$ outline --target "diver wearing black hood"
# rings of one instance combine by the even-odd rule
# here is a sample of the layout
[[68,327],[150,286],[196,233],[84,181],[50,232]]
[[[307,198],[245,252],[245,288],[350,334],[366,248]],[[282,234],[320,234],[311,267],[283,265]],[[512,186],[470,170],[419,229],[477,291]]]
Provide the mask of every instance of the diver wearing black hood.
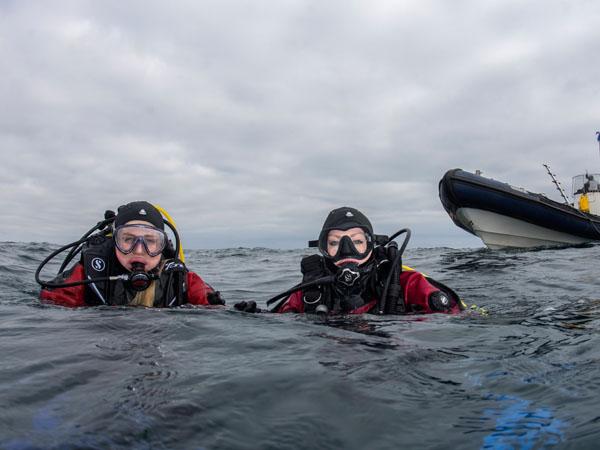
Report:
[[[402,265],[402,255],[410,236],[410,230],[404,229],[390,237],[374,234],[372,224],[366,216],[355,208],[342,207],[332,210],[327,216],[317,241],[309,241],[309,247],[318,247],[321,253],[305,257],[301,260],[302,283],[266,302],[274,312],[321,313],[339,313],[358,314],[365,313],[388,314],[419,313],[456,313],[465,307],[458,296],[449,288],[438,282]],[[402,234],[407,235],[400,249],[393,239]]]
[[[41,263],[36,272],[36,281],[43,286],[39,296],[43,301],[70,307],[101,305],[131,305],[151,307],[171,307],[187,303],[199,305],[224,304],[219,294],[195,273],[188,270],[184,263],[184,256],[174,224],[163,218],[161,211],[170,219],[165,211],[145,201],[135,201],[119,207],[116,215],[111,211],[105,212],[105,220],[100,222],[81,239],[65,246],[54,252]],[[51,259],[70,248],[56,278],[51,281],[42,281],[39,276],[42,269]],[[164,230],[166,224],[171,228],[176,240],[176,247],[172,246]],[[64,269],[78,253],[82,253],[80,260],[68,270]]]

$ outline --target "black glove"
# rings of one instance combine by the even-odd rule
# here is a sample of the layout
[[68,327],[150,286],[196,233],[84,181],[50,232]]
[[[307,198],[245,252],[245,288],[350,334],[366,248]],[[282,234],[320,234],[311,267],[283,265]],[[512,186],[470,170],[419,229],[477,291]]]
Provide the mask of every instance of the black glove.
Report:
[[221,296],[220,292],[218,291],[212,291],[214,292],[209,292],[207,295],[207,299],[210,305],[225,305],[225,301]]
[[251,313],[260,313],[261,309],[257,307],[257,305],[255,301],[242,301],[234,304],[234,308],[239,311]]

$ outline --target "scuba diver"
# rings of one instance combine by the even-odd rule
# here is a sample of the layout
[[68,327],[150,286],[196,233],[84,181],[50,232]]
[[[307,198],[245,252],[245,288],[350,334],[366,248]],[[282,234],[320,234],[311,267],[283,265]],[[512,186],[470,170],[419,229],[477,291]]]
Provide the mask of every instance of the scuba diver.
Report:
[[[321,253],[304,257],[301,262],[302,282],[291,289],[268,300],[267,304],[272,312],[314,313],[323,315],[336,314],[363,314],[458,313],[466,306],[452,289],[402,264],[402,255],[410,237],[410,229],[402,229],[390,237],[374,234],[372,224],[365,215],[356,209],[342,206],[330,212],[325,221],[318,240],[309,242],[309,247],[318,247]],[[259,312],[255,302],[239,302],[233,307],[244,312]],[[399,249],[394,239],[404,233],[404,242]]]
[[[117,213],[106,211],[104,220],[98,223],[79,240],[61,247],[42,261],[35,274],[36,281],[42,286],[40,297],[42,301],[69,307],[104,305],[127,305],[153,307],[172,307],[187,303],[195,305],[225,305],[219,293],[206,283],[195,273],[187,270],[177,231],[167,212],[145,201],[136,201],[119,207]],[[40,271],[50,261],[67,249],[71,249],[63,262],[55,279],[51,281],[40,280]],[[175,248],[165,232],[165,222],[175,236],[176,244]],[[80,260],[69,269],[64,269],[81,252]]]

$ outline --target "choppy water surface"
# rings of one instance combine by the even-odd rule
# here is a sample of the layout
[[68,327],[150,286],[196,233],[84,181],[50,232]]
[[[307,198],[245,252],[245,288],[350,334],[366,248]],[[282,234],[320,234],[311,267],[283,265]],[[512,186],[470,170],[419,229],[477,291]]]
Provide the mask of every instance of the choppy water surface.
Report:
[[[227,309],[182,308],[175,310],[106,307],[73,309],[39,305],[33,274],[37,265],[55,246],[44,244],[3,243],[0,253],[0,448],[245,448],[249,449],[324,448],[595,448],[600,437],[600,337],[600,246],[519,252],[476,249],[408,249],[404,262],[454,287],[468,303],[487,308],[489,316],[468,312],[459,316],[345,317],[323,324],[298,315],[244,314]],[[305,252],[258,249],[188,251],[188,265],[223,293],[230,307],[235,301],[253,299],[264,305],[266,299],[299,281],[299,261]]]

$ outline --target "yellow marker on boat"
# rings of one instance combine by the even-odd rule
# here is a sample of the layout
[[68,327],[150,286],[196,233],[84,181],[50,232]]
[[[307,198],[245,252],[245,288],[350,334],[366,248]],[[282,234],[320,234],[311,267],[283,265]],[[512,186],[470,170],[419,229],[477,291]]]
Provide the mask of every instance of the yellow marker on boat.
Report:
[[585,193],[580,196],[579,201],[579,209],[583,212],[589,213],[590,212],[588,195]]

